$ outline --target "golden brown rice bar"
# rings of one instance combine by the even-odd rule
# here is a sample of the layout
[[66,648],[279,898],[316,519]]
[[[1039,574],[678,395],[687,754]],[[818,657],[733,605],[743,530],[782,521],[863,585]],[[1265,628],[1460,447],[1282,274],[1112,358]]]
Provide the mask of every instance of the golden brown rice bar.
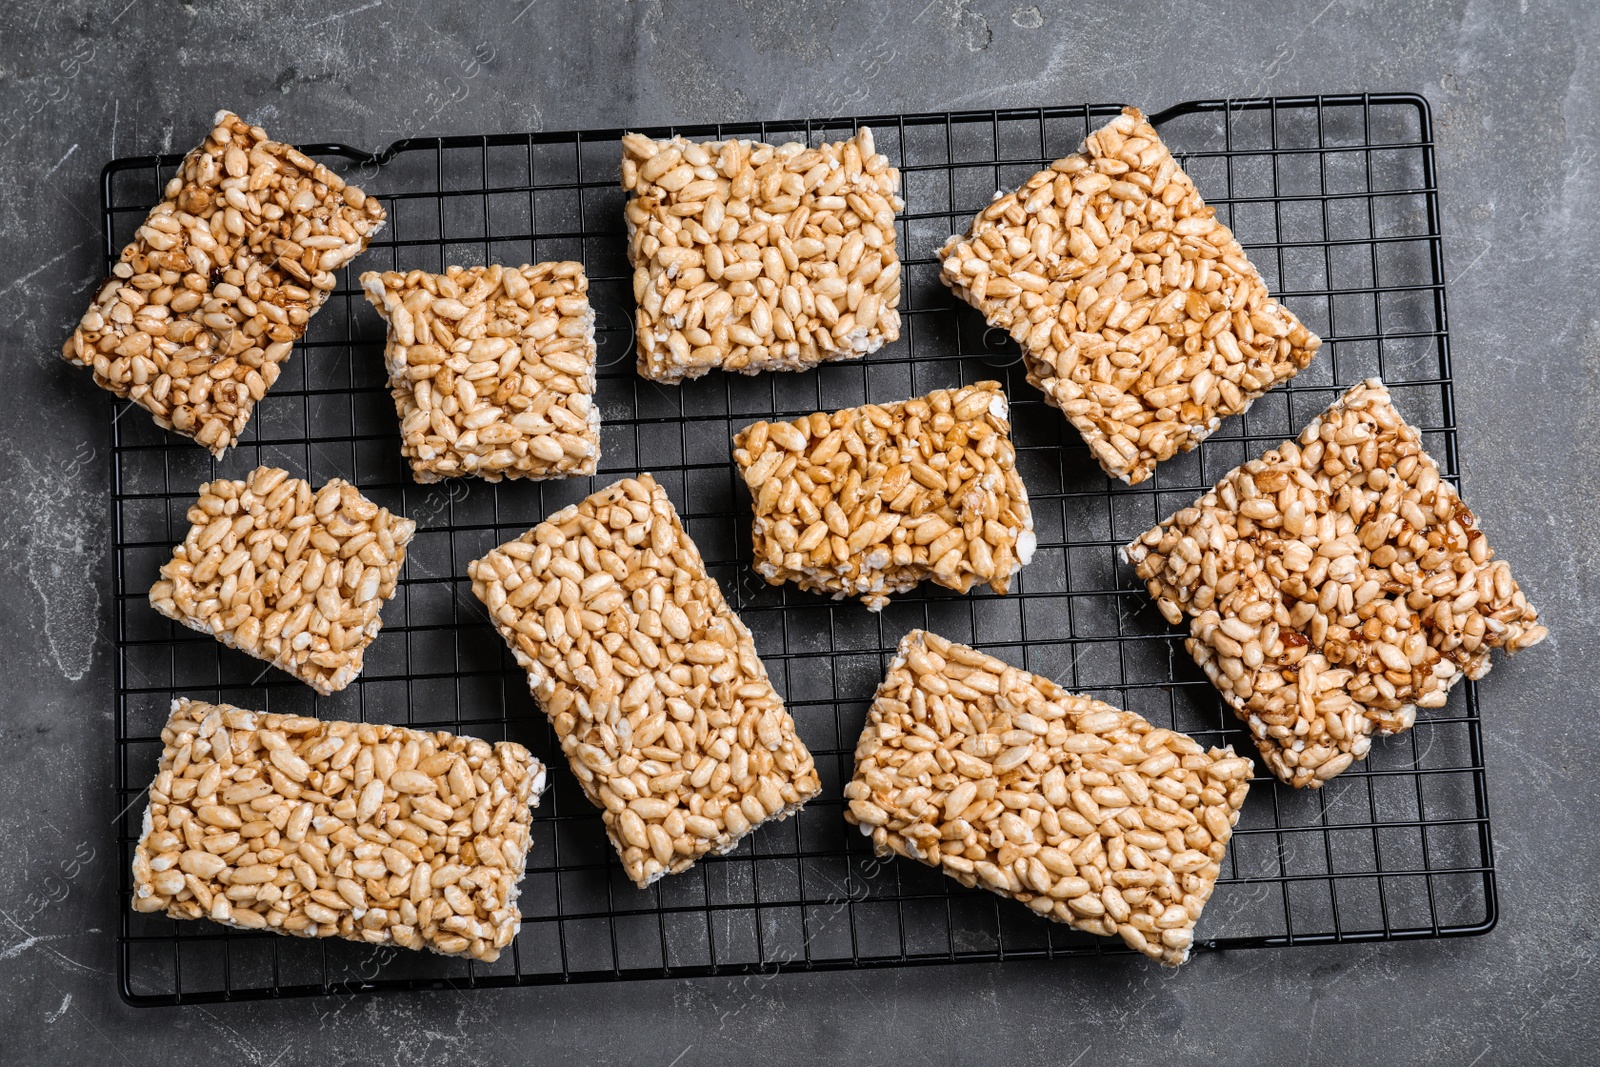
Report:
[[599,408],[594,404],[596,353],[593,315],[581,262],[565,261],[518,267],[450,267],[444,275],[416,271],[363,273],[361,282],[368,299],[389,324],[386,361],[401,428],[402,448],[419,483],[436,482],[442,477],[474,475],[496,482],[502,477],[540,479],[593,474],[599,455]]
[[1513,653],[1548,636],[1503,561],[1497,561],[1474,517],[1422,447],[1421,436],[1397,412],[1383,383],[1375,377],[1355,386],[1313,420],[1300,435],[1227,474],[1211,492],[1121,549],[1171,623],[1190,617],[1187,648],[1251,732],[1272,772],[1290,785],[1317,787],[1369,753],[1372,733],[1388,735],[1410,728],[1418,707],[1440,707],[1461,677],[1479,678],[1489,672],[1491,647]]
[[846,819],[871,838],[877,855],[893,853],[921,861],[960,881],[1021,901],[1038,914],[1097,935],[1120,936],[1128,946],[1169,966],[1186,961],[1200,913],[1214,889],[1228,841],[1249,787],[1250,763],[1227,747],[1205,750],[1190,737],[1153,725],[1138,715],[1080,695],[981,652],[917,629],[904,638],[872,705],[856,750],[855,778],[846,786]]
[[531,813],[545,786],[545,769],[523,746],[380,724],[320,721],[178,699],[162,735],[163,750],[133,862],[133,910],[305,937],[335,937],[493,962],[519,929],[518,893],[529,847]]
[[723,598],[666,494],[649,475],[618,482],[557,514],[469,565],[474,593],[483,601],[522,667],[586,795],[598,808],[627,875],[641,887],[688,868],[706,853],[725,853],[766,820],[787,818],[820,789],[813,761],[757,655],[751,634]]
[[227,111],[219,111],[206,141],[189,153],[107,279],[62,351],[65,360],[92,368],[96,384],[147,409],[160,426],[191,437],[220,457],[241,435],[255,405],[276,380],[296,341],[336,284],[336,271],[362,252],[386,221],[381,204],[324,167]]
[[324,695],[344,688],[361,672],[365,649],[381,629],[380,607],[391,598],[416,524],[367,500],[351,484],[335,478],[318,490],[278,468],[259,467],[243,481],[220,479],[201,485],[198,500],[187,511],[191,528],[149,592],[150,604],[160,613],[291,674]]
[[862,127],[854,138],[809,149],[797,142],[774,146],[744,139],[697,143],[678,137],[660,142],[636,133],[623,137],[622,185],[630,195],[625,211],[636,302],[638,369],[642,376],[670,385],[717,368],[749,374],[767,370],[803,370],[823,361],[860,357],[899,337],[900,263],[896,250],[895,213],[903,209],[897,170],[875,149],[871,131]]
[[966,236],[952,237],[941,250],[943,282],[1021,344],[1030,382],[1066,414],[1106,473],[1132,485],[1147,479],[1157,463],[1194,446],[1276,384],[1292,377],[1310,361],[1322,342],[1271,296],[1256,269],[1137,108],[1130,108],[1088,137],[1079,153],[1062,159],[980,211]]
[[892,593],[905,591],[926,578],[963,593],[981,581],[1003,595],[1013,574],[1029,561],[1036,544],[1026,490],[1015,468],[1007,402],[997,382],[986,381],[897,403],[864,406],[785,422],[757,422],[734,437],[734,458],[754,499],[754,567],[771,585],[793,580],[803,589],[832,593],[836,599],[856,595],[873,611],[881,610]]

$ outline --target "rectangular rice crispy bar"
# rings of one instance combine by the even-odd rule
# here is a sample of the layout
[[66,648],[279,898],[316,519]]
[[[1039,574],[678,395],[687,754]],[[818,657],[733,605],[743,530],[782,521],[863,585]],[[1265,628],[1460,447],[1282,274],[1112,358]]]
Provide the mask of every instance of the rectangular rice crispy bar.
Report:
[[219,457],[236,442],[257,403],[276,380],[294,345],[336,284],[335,272],[361,253],[385,223],[385,213],[379,202],[289,145],[278,143],[228,111],[219,111],[207,139],[186,156],[158,204],[137,231],[62,350],[66,360],[92,369],[96,384],[147,409],[160,426],[191,437]]
[[539,479],[593,474],[599,457],[599,407],[593,402],[596,385],[595,315],[587,297],[588,284],[580,262],[566,261],[520,266],[450,267],[444,275],[417,271],[367,272],[360,280],[368,299],[389,324],[385,361],[401,427],[402,449],[419,484],[472,474],[496,482],[503,477]]
[[1171,967],[1187,960],[1196,922],[1215,887],[1228,841],[1249,787],[1250,762],[1227,748],[1204,749],[1191,738],[1099,701],[1067,692],[1053,682],[928,632],[915,629],[903,639],[871,708],[857,747],[855,775],[846,788],[846,819],[871,838],[877,855],[899,854],[935,867],[969,887],[977,886],[1020,901],[1038,914],[1096,935],[1120,936],[1128,946]]
[[149,592],[150,603],[159,613],[292,674],[324,696],[344,688],[361,672],[365,650],[381,629],[381,608],[392,596],[416,523],[377,506],[344,480],[333,479],[318,490],[278,468],[259,467],[243,480],[220,479],[201,485],[197,501],[188,509],[189,530]]
[[1512,653],[1543,640],[1548,632],[1458,495],[1423,448],[1420,433],[1401,418],[1382,382],[1375,378],[1354,386],[1298,435],[1229,473],[1209,493],[1121,549],[1170,623],[1189,618],[1188,650],[1251,732],[1272,772],[1290,785],[1317,787],[1368,754],[1372,734],[1393,734],[1412,727],[1417,707],[1440,707],[1461,677],[1477,679],[1489,672],[1492,647]]
[[986,381],[897,403],[864,406],[785,422],[756,422],[734,437],[734,458],[754,500],[754,567],[771,585],[793,580],[803,589],[859,598],[874,612],[925,578],[964,593],[980,581],[1005,594],[1012,575],[1030,560],[1036,543],[1026,489],[1016,469],[1006,399],[997,382]]
[[802,370],[828,360],[858,358],[898,338],[901,266],[896,249],[895,214],[903,209],[898,172],[875,148],[871,131],[863,126],[853,138],[808,149],[798,142],[775,146],[740,138],[717,142],[657,141],[636,133],[623,137],[622,185],[630,196],[625,210],[636,303],[638,370],[643,377],[670,385],[717,368],[747,374],[770,370]]
[[725,853],[766,820],[787,818],[821,788],[812,760],[755,650],[751,633],[726,603],[665,492],[647,475],[625,479],[564,510],[469,565],[474,593],[482,600],[523,669],[585,793],[598,808],[628,877],[641,887],[690,867],[706,853]]
[[162,734],[164,746],[133,860],[133,910],[305,937],[333,937],[493,962],[516,935],[521,919],[517,901],[530,843],[531,812],[545,787],[545,768],[522,746],[381,724],[329,722],[178,699]]
[[967,235],[952,237],[943,248],[941,279],[996,327],[1006,329],[1022,348],[1030,381],[1067,416],[1107,474],[1133,485],[1148,479],[1157,463],[1200,443],[1227,417],[1243,412],[1255,398],[1304,369],[1322,342],[1270,295],[1258,271],[1137,108],[1130,108],[1088,137],[1079,153],[1060,159],[978,213]]

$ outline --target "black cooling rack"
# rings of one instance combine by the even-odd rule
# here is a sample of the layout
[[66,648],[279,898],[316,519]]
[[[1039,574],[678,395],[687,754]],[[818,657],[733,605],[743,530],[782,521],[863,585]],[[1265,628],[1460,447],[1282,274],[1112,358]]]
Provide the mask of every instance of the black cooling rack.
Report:
[[[603,453],[597,477],[550,483],[413,485],[403,465],[382,360],[383,329],[347,272],[235,449],[222,463],[116,402],[113,435],[116,702],[121,994],[139,1005],[400,989],[495,986],[1095,955],[1117,949],[908,861],[878,861],[841,816],[841,791],[867,705],[901,634],[925,626],[1211,742],[1254,749],[1114,551],[1248,457],[1294,433],[1350,383],[1380,373],[1450,477],[1458,472],[1431,117],[1422,97],[1388,94],[1183,103],[1153,118],[1204,194],[1236,232],[1274,292],[1328,342],[1310,368],[1135,489],[1109,483],[1063,418],[1026,384],[1017,348],[937,283],[936,249],[994,195],[1066,152],[1118,109],[1100,106],[678,127],[649,133],[821,142],[868,123],[903,176],[906,209],[899,224],[905,279],[903,338],[868,358],[802,374],[712,375],[673,389],[635,376],[616,130],[402,140],[376,156],[334,144],[305,148],[384,200],[391,220],[357,270],[578,258],[586,264],[599,317]],[[132,913],[128,869],[170,699],[179,694],[266,710],[390,722],[521,741],[554,766],[553,785],[536,814],[519,939],[493,966],[339,942],[311,942]],[[821,771],[824,790],[797,818],[764,827],[737,850],[642,891],[631,886],[465,577],[468,561],[602,484],[648,470],[667,488],[725,593],[747,623]],[[1001,378],[1012,398],[1019,463],[1032,497],[1040,548],[1009,596],[953,595],[926,585],[878,614],[759,581],[750,567],[748,500],[729,461],[730,435],[754,419],[890,399],[981,378]],[[1258,775],[1200,930],[1202,950],[1408,939],[1484,933],[1498,914],[1475,688],[1469,682],[1405,736],[1377,742],[1370,758],[1317,792],[1290,790]],[[317,483],[339,475],[419,524],[398,592],[358,683],[331,698],[155,614],[145,599],[199,482],[261,464],[280,465]],[[130,237],[179,158],[117,159],[103,173],[107,263]]]

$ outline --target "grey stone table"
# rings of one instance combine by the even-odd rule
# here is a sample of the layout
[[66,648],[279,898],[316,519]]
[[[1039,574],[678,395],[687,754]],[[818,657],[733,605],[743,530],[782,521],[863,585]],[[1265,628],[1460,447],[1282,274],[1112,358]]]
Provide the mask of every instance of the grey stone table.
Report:
[[[1594,457],[1600,449],[1600,322],[1593,293],[1600,232],[1600,4],[1562,0],[1313,0],[1254,6],[1236,1],[1070,4],[1047,0],[915,0],[911,3],[496,0],[455,10],[403,0],[154,3],[73,0],[9,5],[0,14],[0,382],[0,568],[0,688],[0,1060],[9,1063],[565,1062],[686,1064],[705,1062],[1111,1063],[1116,1062],[1593,1063],[1600,1025],[1593,888],[1600,871],[1600,749],[1593,711],[1600,576]],[[111,156],[187,149],[221,105],[293,138],[373,147],[410,135],[1130,100],[1155,110],[1184,99],[1365,90],[1420,91],[1435,108],[1465,493],[1549,623],[1552,640],[1487,680],[1484,723],[1503,916],[1491,935],[1454,941],[1204,954],[1175,974],[1133,958],[789,976],[756,982],[705,980],[137,1010],[116,997],[110,621],[105,401],[56,354],[100,272],[96,174]],[[486,41],[496,56],[469,80],[450,80]],[[75,855],[63,893],[40,887]]]

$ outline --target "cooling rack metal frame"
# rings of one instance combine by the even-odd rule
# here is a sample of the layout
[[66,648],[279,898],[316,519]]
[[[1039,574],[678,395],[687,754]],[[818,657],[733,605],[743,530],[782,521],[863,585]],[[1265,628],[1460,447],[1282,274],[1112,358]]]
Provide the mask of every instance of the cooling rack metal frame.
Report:
[[[823,141],[867,123],[902,174],[907,207],[898,224],[905,275],[902,340],[866,358],[802,374],[714,375],[672,389],[639,379],[633,370],[631,297],[616,176],[619,130],[406,139],[374,155],[341,145],[302,146],[384,201],[391,219],[355,270],[581,258],[599,317],[602,459],[596,478],[540,483],[414,485],[399,456],[395,415],[384,382],[381,326],[347,271],[235,449],[220,463],[120,400],[112,402],[112,484],[120,994],[131,1004],[152,1005],[430,988],[461,988],[1101,955],[1120,950],[908,861],[879,860],[839,814],[857,732],[899,636],[922,625],[1211,742],[1254,750],[1114,549],[1193,498],[1236,464],[1294,433],[1353,381],[1380,373],[1451,479],[1458,469],[1431,111],[1420,95],[1364,94],[1183,103],[1152,117],[1203,193],[1236,232],[1274,292],[1328,342],[1309,369],[1136,488],[1111,484],[1061,417],[1025,382],[1017,347],[938,285],[936,249],[995,194],[1072,149],[1115,105],[682,126],[649,134]],[[553,766],[553,785],[536,813],[520,936],[493,966],[341,942],[298,940],[132,913],[128,868],[169,702],[178,694],[261,709],[400,723],[522,741]],[[824,793],[795,818],[765,827],[734,852],[640,891],[628,883],[505,648],[469,591],[467,561],[597,487],[647,469],[669,490],[725,594],[747,623],[823,774]],[[1007,597],[920,588],[879,613],[760,582],[750,567],[749,502],[728,458],[730,434],[755,419],[890,399],[981,378],[1001,378],[1012,400],[1019,464],[1033,500],[1041,547]],[[1476,688],[1469,682],[1405,736],[1378,741],[1370,758],[1319,791],[1293,791],[1258,773],[1200,932],[1200,951],[1474,935],[1494,927],[1497,902]],[[420,529],[362,678],[332,698],[154,614],[144,599],[200,481],[246,472],[258,463],[280,464],[316,483],[341,475]],[[102,173],[102,207],[108,268],[180,157],[116,159]]]

